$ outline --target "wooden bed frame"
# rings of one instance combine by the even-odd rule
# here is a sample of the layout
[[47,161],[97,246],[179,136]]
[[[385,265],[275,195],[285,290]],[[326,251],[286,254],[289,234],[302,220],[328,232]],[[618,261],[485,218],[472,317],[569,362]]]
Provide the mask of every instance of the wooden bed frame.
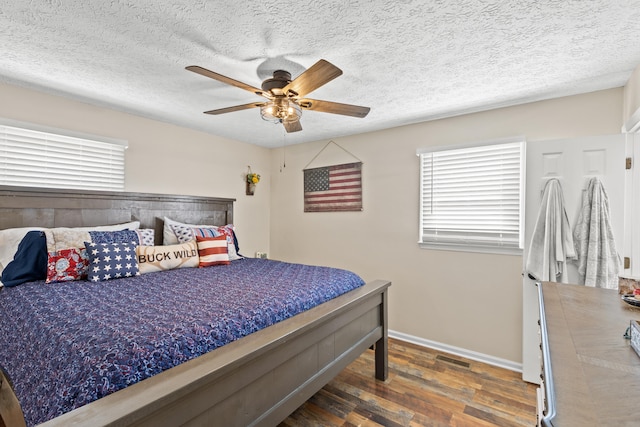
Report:
[[[137,426],[178,425],[199,426],[222,425],[227,426],[276,425],[319,390],[366,349],[373,347],[375,352],[375,377],[380,380],[387,379],[387,294],[390,281],[376,280],[328,302],[187,362],[42,424],[47,427],[62,426]],[[137,193],[74,191],[0,186],[0,229],[31,226],[64,227],[105,225],[139,220],[142,228],[155,228],[156,244],[162,244],[163,216],[185,223],[223,225],[233,222],[233,199]],[[0,415],[9,410],[0,398]],[[5,392],[8,385],[3,381],[0,391]]]

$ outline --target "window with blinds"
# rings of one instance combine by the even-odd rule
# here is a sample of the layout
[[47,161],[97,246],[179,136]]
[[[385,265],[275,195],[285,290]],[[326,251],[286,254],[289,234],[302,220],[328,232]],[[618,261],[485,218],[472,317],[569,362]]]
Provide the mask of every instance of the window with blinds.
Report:
[[521,254],[523,240],[524,166],[524,138],[503,142],[453,148],[422,150],[418,152],[421,166],[420,243],[422,247],[456,250]]
[[14,186],[45,187],[55,188],[122,191],[124,187],[124,167],[126,144],[120,141],[109,142],[49,132],[41,129],[5,125],[0,122],[0,184]]

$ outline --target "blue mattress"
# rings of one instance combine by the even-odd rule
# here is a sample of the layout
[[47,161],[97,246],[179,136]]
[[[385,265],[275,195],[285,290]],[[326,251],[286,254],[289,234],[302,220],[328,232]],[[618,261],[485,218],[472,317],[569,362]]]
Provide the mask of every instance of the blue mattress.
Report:
[[341,295],[364,284],[363,280],[354,273],[344,270],[259,259],[242,259],[225,266],[205,268],[186,268],[97,283],[82,281],[49,284],[32,282],[0,291],[0,363],[12,379],[28,425],[36,425],[109,394]]

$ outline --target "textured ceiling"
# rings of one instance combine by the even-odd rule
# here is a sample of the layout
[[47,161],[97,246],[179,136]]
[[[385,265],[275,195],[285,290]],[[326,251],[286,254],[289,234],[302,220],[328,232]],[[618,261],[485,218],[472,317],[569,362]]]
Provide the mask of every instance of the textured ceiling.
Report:
[[[266,147],[326,139],[491,108],[623,86],[640,60],[640,0],[513,0],[491,1],[469,0],[335,0],[198,1],[192,0],[153,1],[149,0],[0,0],[0,81],[54,93],[96,104]],[[274,68],[283,67],[295,76],[320,59],[326,59],[343,70],[344,74],[308,95],[312,98],[372,107],[368,117],[361,119],[311,111],[302,113],[303,131],[285,135],[282,126],[262,121],[257,108],[218,116],[204,115],[203,111],[263,100],[250,93],[185,70],[185,66],[198,65],[257,87]]]

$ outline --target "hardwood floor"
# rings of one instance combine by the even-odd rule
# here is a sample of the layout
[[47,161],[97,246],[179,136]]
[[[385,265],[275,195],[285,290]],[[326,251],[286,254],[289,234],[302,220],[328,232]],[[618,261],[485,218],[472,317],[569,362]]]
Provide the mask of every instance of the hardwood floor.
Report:
[[351,364],[334,379],[279,425],[279,427],[298,426],[361,426],[365,427],[376,426],[498,426],[502,427],[519,426],[536,426],[536,386],[522,381],[520,373],[514,372],[418,346],[398,340],[389,339],[389,377],[385,382],[375,381],[373,353],[370,349]]

